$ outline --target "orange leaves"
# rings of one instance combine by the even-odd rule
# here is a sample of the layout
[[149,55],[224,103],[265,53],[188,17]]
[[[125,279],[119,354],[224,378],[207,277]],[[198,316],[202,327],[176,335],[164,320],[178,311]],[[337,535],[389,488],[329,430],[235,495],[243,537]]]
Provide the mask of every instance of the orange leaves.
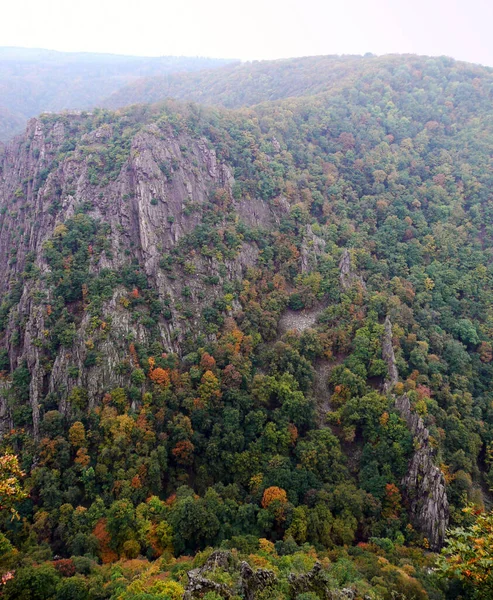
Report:
[[111,537],[107,529],[107,518],[101,518],[96,524],[93,531],[93,534],[98,541],[99,545],[100,557],[103,563],[106,564],[114,562],[118,560],[118,555],[110,548]]
[[343,384],[335,385],[333,396],[332,394],[331,400],[332,404],[336,407],[344,405],[351,396],[351,392],[348,386]]
[[268,509],[270,507],[274,511],[275,517],[278,522],[283,522],[286,518],[286,506],[288,502],[287,495],[284,489],[275,486],[271,486],[264,491],[261,504],[264,509]]
[[383,504],[382,517],[388,519],[393,519],[397,518],[402,510],[401,501],[402,498],[399,489],[392,483],[387,483],[385,490],[385,497],[383,500]]
[[287,503],[287,495],[284,489],[280,488],[276,486],[271,486],[264,491],[262,499],[261,504],[263,508],[267,508],[272,502],[277,501],[283,504]]
[[295,446],[298,436],[298,431],[297,427],[292,423],[288,423],[288,430],[290,437],[290,443]]
[[142,487],[142,483],[140,478],[139,475],[136,475],[132,478],[131,483],[131,487],[134,489],[139,489]]
[[192,464],[193,460],[193,452],[195,448],[193,444],[188,440],[180,440],[171,451],[176,460],[178,464],[184,466],[188,466]]
[[131,359],[132,365],[136,368],[140,367],[138,357],[135,346],[132,342],[129,345],[129,351]]
[[469,505],[462,511],[475,519],[470,526],[453,529],[449,531],[446,546],[439,560],[439,567],[442,573],[448,576],[460,579],[478,593],[478,597],[485,598],[491,598],[491,567],[493,563],[493,513],[484,511],[473,505]]
[[171,380],[170,375],[170,371],[167,369],[163,369],[159,367],[158,368],[151,370],[149,374],[150,379],[155,383],[166,387],[169,385]]
[[274,543],[270,541],[265,538],[260,538],[259,541],[259,550],[268,554],[275,554],[275,548]]
[[216,366],[216,362],[213,356],[206,352],[204,352],[201,358],[200,365],[203,369],[212,371]]
[[169,369],[164,369],[160,367],[154,368],[155,364],[155,360],[152,356],[148,359],[149,367],[149,378],[155,383],[164,387],[170,386],[173,374]]
[[419,383],[416,387],[416,391],[420,400],[431,397],[431,392],[430,388]]
[[87,453],[87,449],[85,448],[79,448],[77,452],[76,457],[74,460],[75,463],[80,465],[83,467],[87,467],[90,463],[90,458],[88,454]]
[[79,447],[85,444],[85,426],[80,422],[78,421],[73,423],[69,430],[68,434],[68,438],[71,445],[75,447]]
[[493,349],[491,344],[487,342],[482,342],[478,348],[478,352],[480,356],[480,360],[484,363],[490,363],[493,359]]

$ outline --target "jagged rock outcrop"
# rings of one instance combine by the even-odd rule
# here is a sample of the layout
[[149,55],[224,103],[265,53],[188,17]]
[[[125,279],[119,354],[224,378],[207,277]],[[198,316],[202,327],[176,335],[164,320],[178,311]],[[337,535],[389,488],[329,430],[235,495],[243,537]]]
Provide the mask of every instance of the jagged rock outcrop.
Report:
[[[273,571],[262,568],[254,569],[244,560],[238,565],[231,552],[218,550],[212,553],[200,568],[193,569],[188,572],[188,580],[182,600],[192,600],[196,598],[202,598],[207,592],[214,592],[225,599],[240,595],[246,600],[254,600],[261,594],[278,583],[277,577]],[[331,583],[327,573],[318,561],[308,573],[291,573],[287,576],[290,589],[290,597],[295,598],[304,593],[314,593],[323,600],[354,600],[356,593],[352,588],[330,589]],[[218,569],[228,572],[234,583],[227,585],[214,581],[214,572]]]
[[12,419],[9,408],[8,402],[10,387],[11,387],[9,382],[5,380],[0,380],[0,437],[10,430],[13,425]]
[[415,450],[408,466],[408,471],[403,480],[406,500],[413,525],[427,537],[431,549],[438,550],[443,543],[449,519],[449,507],[444,476],[440,469],[434,464],[434,450],[429,441],[429,433],[421,417],[417,414],[412,412],[409,398],[406,394],[396,398],[396,406],[401,416],[406,422],[414,437],[415,445]]
[[242,561],[240,565],[241,585],[242,590],[245,600],[254,600],[259,592],[276,582],[276,576],[272,571],[260,568],[254,571],[247,562]]
[[386,362],[388,371],[388,376],[384,384],[384,393],[389,391],[398,383],[398,371],[397,369],[395,355],[392,342],[392,324],[388,315],[384,324],[384,333],[382,341],[382,359]]
[[194,598],[200,598],[205,594],[209,592],[214,592],[224,598],[230,598],[232,595],[232,589],[225,584],[215,582],[208,578],[207,574],[213,572],[219,568],[229,571],[235,562],[230,552],[214,551],[208,558],[202,567],[188,571],[188,582],[183,596],[183,600],[190,600]]
[[[434,463],[434,450],[430,443],[428,430],[420,416],[412,411],[409,397],[405,394],[395,398],[396,408],[406,423],[414,438],[414,451],[408,466],[408,471],[402,482],[405,498],[413,526],[426,536],[432,549],[437,551],[443,543],[449,518],[449,507],[444,477],[442,472]],[[392,323],[387,315],[385,322],[382,343],[382,357],[386,361],[388,369],[388,376],[384,385],[384,392],[389,392],[398,382],[398,374],[392,340]]]
[[355,284],[359,284],[366,291],[366,284],[363,278],[359,275],[354,272],[352,268],[351,261],[351,257],[348,249],[344,249],[339,265],[340,275],[340,283],[343,290],[345,291],[352,287]]
[[[261,568],[254,571],[247,562],[242,561],[239,566],[239,575],[236,561],[230,552],[217,550],[210,555],[202,567],[190,570],[188,574],[188,582],[184,593],[183,600],[191,600],[195,598],[200,598],[206,593],[212,591],[224,598],[229,598],[240,591],[246,600],[254,600],[261,591],[278,581],[273,571]],[[218,568],[233,575],[237,580],[234,586],[229,586],[214,581],[210,578]]]
[[[85,205],[91,218],[110,225],[107,237],[108,247],[90,268],[97,274],[105,269],[118,273],[132,261],[142,269],[158,300],[168,307],[169,315],[156,323],[163,346],[171,352],[179,352],[186,331],[199,332],[205,296],[209,304],[222,293],[222,285],[206,286],[203,279],[214,278],[220,282],[241,280],[246,269],[257,264],[259,251],[255,244],[243,242],[234,257],[220,260],[197,253],[188,267],[194,275],[168,273],[160,267],[161,259],[201,222],[201,208],[220,189],[243,221],[251,223],[275,224],[285,211],[285,206],[270,207],[264,202],[236,200],[232,195],[233,178],[230,169],[217,159],[216,153],[205,140],[150,123],[139,128],[130,140],[127,156],[111,175],[95,177],[93,164],[102,164],[98,154],[103,149],[121,144],[112,124],[107,123],[93,129],[84,126],[91,115],[78,115],[30,120],[26,133],[6,146],[0,160],[0,292],[4,299],[14,298],[6,314],[1,346],[7,350],[11,371],[24,364],[30,372],[30,401],[34,434],[38,434],[41,402],[49,393],[63,413],[69,410],[67,398],[74,387],[87,388],[89,408],[98,402],[105,391],[128,384],[128,375],[122,374],[117,366],[128,356],[129,341],[145,345],[149,343],[149,330],[121,304],[129,290],[116,286],[110,300],[105,300],[102,313],[108,316],[105,332],[94,330],[93,316],[76,304],[68,308],[78,321],[76,335],[69,347],[61,346],[49,361],[41,349],[48,333],[47,311],[54,298],[47,280],[51,271],[44,250],[56,228],[74,216],[78,207]],[[3,399],[0,403],[0,428],[6,429],[11,415]],[[83,130],[68,157],[65,147],[78,126]],[[87,367],[87,360],[92,347],[105,359]],[[187,286],[187,318],[181,313],[182,291]],[[31,262],[38,273],[36,277],[24,277],[25,268]]]
[[318,257],[324,252],[326,244],[325,241],[314,233],[310,224],[307,224],[305,234],[302,245],[300,250],[301,268],[302,273],[305,273],[316,268],[318,263]]
[[297,574],[291,573],[288,577],[290,587],[291,597],[296,598],[298,595],[311,592],[316,594],[320,598],[327,600],[353,600],[356,596],[355,591],[349,588],[345,588],[338,590],[333,590],[329,589],[329,580],[326,573],[323,569],[321,564],[318,561],[309,572],[302,574]]

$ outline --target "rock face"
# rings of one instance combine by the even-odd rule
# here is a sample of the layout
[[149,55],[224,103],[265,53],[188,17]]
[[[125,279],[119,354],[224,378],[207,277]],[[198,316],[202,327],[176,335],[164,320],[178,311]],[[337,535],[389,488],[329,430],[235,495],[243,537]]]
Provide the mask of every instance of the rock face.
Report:
[[325,241],[314,233],[310,224],[306,225],[306,231],[300,251],[301,259],[301,269],[303,273],[313,270],[318,265],[318,256],[324,252],[326,244]]
[[384,384],[384,391],[387,392],[391,390],[398,382],[398,371],[396,365],[395,355],[392,343],[392,324],[388,315],[385,320],[384,329],[384,333],[382,343],[382,359],[386,362],[388,370],[388,377]]
[[[430,546],[433,550],[438,550],[443,542],[449,518],[449,507],[443,473],[434,463],[434,450],[429,441],[429,433],[421,417],[412,411],[409,397],[405,394],[395,398],[395,406],[413,435],[415,450],[409,464],[407,473],[402,482],[412,524],[428,538]],[[398,383],[398,374],[392,340],[392,323],[387,315],[382,343],[382,356],[388,367],[388,377],[384,385],[384,391],[388,392]]]
[[[207,592],[213,592],[223,598],[228,598],[241,596],[247,600],[255,600],[263,592],[262,597],[267,597],[270,587],[275,585],[278,581],[274,571],[262,568],[254,569],[245,561],[238,563],[231,553],[226,551],[216,551],[211,554],[202,567],[190,570],[188,574],[188,582],[182,600],[192,600],[196,598],[202,598]],[[311,593],[324,600],[354,600],[356,593],[352,588],[331,589],[331,580],[318,561],[311,570],[306,573],[289,573],[288,578],[290,592],[289,597],[296,598],[300,595]],[[213,581],[214,573],[218,568],[227,572],[234,582],[231,586]]]
[[413,525],[427,537],[432,550],[438,550],[442,546],[449,519],[449,505],[446,490],[444,475],[433,462],[434,451],[429,441],[429,433],[420,416],[411,411],[410,401],[407,395],[396,398],[396,407],[413,434],[416,449],[410,461],[407,473],[402,482],[406,491],[405,495]]
[[302,594],[309,593],[317,594],[316,596],[325,600],[353,600],[356,596],[354,589],[346,588],[335,590],[329,589],[329,580],[320,563],[317,562],[311,570],[304,574],[296,574],[292,573],[287,577],[290,584],[290,597],[295,598]]
[[[235,589],[224,584],[218,583],[212,580],[211,576],[218,569],[237,575],[238,565],[231,553],[223,551],[215,551],[208,558],[202,567],[190,570],[188,574],[188,582],[182,600],[191,600],[195,598],[202,598],[205,593],[214,592],[224,598],[229,598],[235,595]],[[239,576],[236,586],[246,600],[254,600],[260,592],[277,581],[275,574],[271,571],[266,569],[253,570],[247,562],[243,561],[239,564]]]
[[345,249],[342,256],[339,264],[340,276],[340,283],[343,290],[345,291],[352,287],[355,284],[359,284],[362,288],[366,290],[366,285],[362,277],[354,272],[352,269],[351,261],[351,257],[348,249]]
[[276,582],[276,576],[272,571],[260,568],[254,571],[247,562],[242,561],[240,565],[241,582],[241,586],[245,600],[253,600],[256,598],[258,593]]
[[232,591],[227,585],[215,582],[208,578],[207,574],[213,573],[218,568],[228,571],[230,570],[234,562],[232,555],[228,552],[216,551],[211,554],[202,567],[188,571],[188,583],[183,596],[183,600],[190,600],[194,598],[200,598],[205,594],[209,592],[214,592],[222,597],[227,598],[231,597]]
[[[108,148],[121,148],[122,143],[111,122],[94,127],[86,121],[93,116],[80,114],[51,119],[32,119],[25,134],[5,147],[0,159],[0,288],[4,323],[1,344],[7,351],[11,372],[24,364],[30,375],[29,393],[34,434],[38,435],[41,403],[48,393],[63,414],[69,409],[66,399],[75,387],[87,388],[89,408],[99,401],[106,390],[129,384],[128,376],[119,371],[118,366],[129,354],[129,342],[149,344],[149,330],[121,304],[130,291],[115,285],[112,297],[104,302],[102,312],[109,317],[105,331],[95,330],[93,317],[76,302],[68,310],[76,318],[76,334],[70,346],[60,346],[55,356],[48,359],[41,349],[47,334],[47,314],[54,299],[47,281],[51,271],[45,255],[45,248],[57,228],[75,215],[83,204],[91,218],[108,225],[107,247],[91,265],[91,272],[98,273],[108,270],[117,273],[130,264],[138,265],[160,302],[168,307],[168,317],[158,319],[157,326],[162,346],[170,352],[179,352],[186,332],[198,331],[205,298],[208,305],[221,295],[224,282],[241,280],[247,268],[256,265],[259,247],[244,241],[231,258],[218,259],[198,253],[188,267],[194,276],[183,272],[172,277],[159,265],[163,257],[200,224],[203,205],[219,190],[225,199],[245,223],[276,224],[285,210],[283,206],[271,208],[265,202],[236,200],[232,196],[233,177],[228,167],[220,162],[205,139],[192,137],[152,123],[140,128],[130,137],[125,156],[109,175],[95,175],[94,165],[103,166]],[[10,427],[11,414],[3,387],[0,391],[0,435]],[[88,357],[92,349],[105,359],[88,366]],[[187,287],[187,317],[183,317],[183,289]],[[216,279],[217,285],[204,285],[204,279]],[[26,268],[34,269],[36,276],[26,277]],[[67,154],[67,140],[77,139]]]

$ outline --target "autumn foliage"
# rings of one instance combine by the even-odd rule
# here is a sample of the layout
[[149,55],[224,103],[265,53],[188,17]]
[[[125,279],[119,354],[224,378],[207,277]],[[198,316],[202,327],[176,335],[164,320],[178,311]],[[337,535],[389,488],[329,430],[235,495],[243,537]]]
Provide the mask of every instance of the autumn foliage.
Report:
[[287,495],[285,490],[276,486],[271,486],[264,491],[262,499],[261,504],[263,508],[268,508],[271,503],[275,501],[279,502],[283,504],[287,503]]
[[96,524],[94,528],[93,533],[99,544],[99,552],[101,561],[105,564],[114,562],[119,559],[117,553],[112,550],[110,545],[111,543],[111,536],[107,529],[107,522],[106,518],[101,518]]

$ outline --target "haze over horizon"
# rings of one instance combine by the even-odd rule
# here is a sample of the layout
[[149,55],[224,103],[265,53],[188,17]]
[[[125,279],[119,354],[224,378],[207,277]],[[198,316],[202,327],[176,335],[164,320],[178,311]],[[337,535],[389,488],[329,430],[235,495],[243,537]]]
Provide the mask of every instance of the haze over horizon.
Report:
[[60,0],[46,0],[42,2],[24,0],[5,8],[0,30],[0,45],[74,52],[95,52],[141,56],[202,56],[248,60],[261,60],[325,54],[406,53],[436,56],[445,55],[461,60],[493,66],[493,44],[489,43],[489,24],[493,19],[493,5],[485,0],[417,0],[411,4],[385,0],[376,0],[371,5],[363,0],[351,0],[328,4],[320,0],[288,0],[282,3],[274,0],[267,4],[254,0],[247,4],[238,1],[214,0],[206,4],[197,0],[190,0],[170,6],[167,2],[158,7],[148,0],[142,0],[139,11],[128,10],[115,0],[87,0],[83,5],[75,3],[69,8]]

